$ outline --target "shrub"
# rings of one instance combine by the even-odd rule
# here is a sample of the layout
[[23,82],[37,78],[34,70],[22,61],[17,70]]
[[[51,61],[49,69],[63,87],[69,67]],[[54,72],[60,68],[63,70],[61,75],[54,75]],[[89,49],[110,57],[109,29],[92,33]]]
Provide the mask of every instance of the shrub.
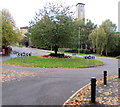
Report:
[[89,49],[80,49],[80,53],[91,54],[92,51]]
[[[80,49],[80,53],[91,54],[92,52],[92,50],[90,49]],[[64,52],[68,52],[73,53],[78,53],[78,50],[76,49],[70,49]]]
[[61,58],[65,56],[64,54],[60,54],[50,53],[50,56],[53,57],[57,57]]
[[115,57],[118,59],[120,59],[120,56]]

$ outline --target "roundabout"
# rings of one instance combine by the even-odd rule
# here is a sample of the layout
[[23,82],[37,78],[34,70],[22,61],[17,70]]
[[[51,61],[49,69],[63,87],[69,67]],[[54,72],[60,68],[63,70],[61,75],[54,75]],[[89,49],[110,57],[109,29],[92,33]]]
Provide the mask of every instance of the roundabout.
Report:
[[4,61],[3,60],[3,64],[15,65],[20,66],[35,67],[51,68],[78,68],[93,67],[103,65],[103,63],[104,62],[93,59],[86,59],[79,57],[73,57],[63,58],[49,57],[43,56],[45,57],[37,56],[27,56],[25,57],[20,57],[14,58]]
[[[19,71],[20,72],[22,73],[19,73],[25,76],[18,81],[16,79],[14,80],[6,81],[2,83],[2,90],[3,88],[2,95],[2,101],[3,105],[61,105],[71,96],[78,90],[83,87],[90,82],[90,78],[92,77],[101,78],[101,75],[105,69],[106,71],[107,69],[109,77],[110,76],[115,75],[117,75],[117,65],[118,60],[110,58],[102,58],[96,57],[96,59],[101,61],[105,63],[103,64],[105,65],[101,66],[86,68],[64,68],[66,69],[60,68],[48,68],[32,67],[20,66],[14,65],[14,66],[2,64],[2,71],[16,71],[18,75]],[[32,49],[25,48],[26,51],[30,51],[32,50],[33,54],[34,55],[38,55],[40,56],[41,51],[43,56],[43,50]],[[20,49],[20,48],[16,48],[19,49],[20,52]],[[21,50],[23,50],[23,48],[21,48]],[[29,73],[30,71],[30,75]]]

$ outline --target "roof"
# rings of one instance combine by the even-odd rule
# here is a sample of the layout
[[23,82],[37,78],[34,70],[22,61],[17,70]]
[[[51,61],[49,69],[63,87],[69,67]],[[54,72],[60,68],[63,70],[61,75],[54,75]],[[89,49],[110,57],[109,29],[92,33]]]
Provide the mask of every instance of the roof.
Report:
[[80,4],[82,5],[86,5],[83,3],[78,3],[76,6]]
[[20,29],[28,29],[28,26],[24,26],[26,27],[20,27]]

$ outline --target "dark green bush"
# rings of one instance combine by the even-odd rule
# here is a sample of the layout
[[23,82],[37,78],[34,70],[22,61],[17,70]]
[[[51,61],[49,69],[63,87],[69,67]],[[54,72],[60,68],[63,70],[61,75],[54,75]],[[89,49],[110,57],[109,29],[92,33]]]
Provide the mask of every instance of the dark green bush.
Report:
[[[80,53],[91,54],[92,52],[92,50],[90,49],[80,49]],[[68,49],[70,50],[66,50],[65,52],[76,53],[78,53],[78,50],[76,49]]]
[[60,57],[61,58],[65,56],[64,54],[60,54],[50,53],[50,56],[55,57]]
[[80,49],[80,53],[91,54],[92,51],[89,49]]
[[118,59],[120,59],[120,56],[115,57]]

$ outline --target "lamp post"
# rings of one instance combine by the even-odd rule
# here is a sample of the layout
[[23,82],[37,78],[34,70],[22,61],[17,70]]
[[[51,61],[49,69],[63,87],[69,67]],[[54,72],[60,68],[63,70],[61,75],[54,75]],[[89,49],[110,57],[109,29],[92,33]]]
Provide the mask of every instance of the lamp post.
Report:
[[78,55],[80,52],[80,26],[79,28],[78,39]]

